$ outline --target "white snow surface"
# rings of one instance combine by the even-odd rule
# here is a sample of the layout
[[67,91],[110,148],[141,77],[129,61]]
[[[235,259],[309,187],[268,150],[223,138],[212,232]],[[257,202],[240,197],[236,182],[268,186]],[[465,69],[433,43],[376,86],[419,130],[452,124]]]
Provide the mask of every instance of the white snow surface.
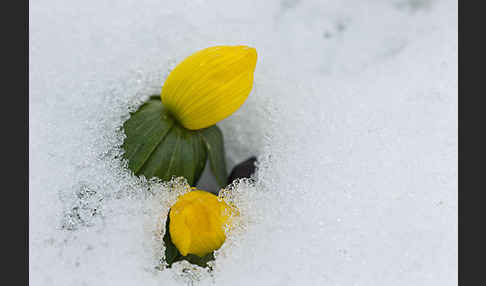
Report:
[[[80,1],[30,0],[30,173],[29,183],[30,217],[29,236],[31,285],[342,285],[457,285],[457,0],[328,0],[234,1],[88,0]],[[257,48],[258,54],[254,88],[247,101],[233,116],[217,124],[223,129],[229,169],[252,155],[258,155],[259,163],[255,183],[241,182],[228,191],[241,211],[240,222],[218,253],[212,272],[182,263],[162,271],[163,246],[160,239],[167,210],[178,194],[188,190],[179,179],[170,184],[143,180],[130,174],[120,156],[124,136],[120,128],[129,115],[147,96],[159,93],[164,79],[175,64],[197,50],[210,46],[244,44]]]

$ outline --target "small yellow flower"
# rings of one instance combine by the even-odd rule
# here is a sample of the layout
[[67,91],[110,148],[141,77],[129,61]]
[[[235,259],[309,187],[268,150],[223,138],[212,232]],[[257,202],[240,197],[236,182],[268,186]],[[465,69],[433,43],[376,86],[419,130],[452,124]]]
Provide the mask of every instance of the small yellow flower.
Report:
[[186,129],[195,130],[205,128],[213,125],[234,113],[245,101],[252,89],[253,81],[253,75],[257,59],[257,53],[255,49],[247,46],[215,46],[198,51],[181,62],[169,75],[163,86],[161,94],[162,102]]
[[176,203],[171,207],[169,229],[170,236],[172,241],[182,255],[193,254],[202,257],[221,247],[226,238],[225,230],[229,225],[233,210],[230,206],[213,194],[193,188],[194,190],[179,197]]

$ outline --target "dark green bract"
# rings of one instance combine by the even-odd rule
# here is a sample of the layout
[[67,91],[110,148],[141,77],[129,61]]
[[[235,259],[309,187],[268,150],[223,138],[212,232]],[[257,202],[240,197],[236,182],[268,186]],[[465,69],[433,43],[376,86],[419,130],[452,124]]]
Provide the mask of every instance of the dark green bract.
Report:
[[131,114],[130,118],[124,123],[123,127],[126,137],[122,147],[125,151],[124,157],[128,159],[128,167],[138,176],[144,175],[147,179],[155,177],[165,180],[181,176],[187,179],[188,183],[193,187],[198,182],[208,158],[212,172],[221,188],[225,186],[227,178],[223,139],[222,133],[216,125],[200,130],[189,130],[180,125],[167,109],[165,109],[158,95],[153,95],[135,112]]

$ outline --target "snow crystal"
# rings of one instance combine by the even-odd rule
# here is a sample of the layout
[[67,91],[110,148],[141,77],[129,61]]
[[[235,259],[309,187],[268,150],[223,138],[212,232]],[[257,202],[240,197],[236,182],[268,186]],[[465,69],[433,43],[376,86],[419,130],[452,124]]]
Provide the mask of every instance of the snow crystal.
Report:
[[[457,0],[351,0],[211,1],[101,0],[73,1],[46,0],[30,2],[30,182],[29,266],[31,285],[408,285],[456,285],[457,279]],[[177,62],[199,49],[219,44],[245,44],[257,48],[258,58],[253,91],[241,109],[219,124],[224,133],[228,169],[254,155],[258,156],[258,167],[254,180],[240,180],[222,191],[224,199],[238,205],[240,214],[224,245],[216,253],[212,272],[181,261],[168,270],[164,268],[162,239],[166,214],[178,196],[190,189],[181,178],[163,182],[133,176],[122,159],[123,122],[148,96],[159,93],[164,79]],[[207,168],[198,187],[216,192],[216,185]]]

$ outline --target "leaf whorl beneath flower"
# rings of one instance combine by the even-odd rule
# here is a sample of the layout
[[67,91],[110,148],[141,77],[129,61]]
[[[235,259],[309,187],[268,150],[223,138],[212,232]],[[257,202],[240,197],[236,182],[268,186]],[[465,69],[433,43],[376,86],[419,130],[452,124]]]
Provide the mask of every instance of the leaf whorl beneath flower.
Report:
[[215,126],[195,131],[189,130],[180,125],[170,113],[162,104],[159,96],[151,96],[136,112],[132,113],[129,119],[124,123],[123,127],[126,137],[122,146],[125,151],[124,156],[128,161],[128,167],[135,175],[144,176],[148,179],[155,177],[165,180],[169,180],[173,177],[185,177],[191,186],[195,186],[204,169],[208,157],[212,172],[221,188],[225,185],[227,176],[225,160],[223,136],[219,128]]

